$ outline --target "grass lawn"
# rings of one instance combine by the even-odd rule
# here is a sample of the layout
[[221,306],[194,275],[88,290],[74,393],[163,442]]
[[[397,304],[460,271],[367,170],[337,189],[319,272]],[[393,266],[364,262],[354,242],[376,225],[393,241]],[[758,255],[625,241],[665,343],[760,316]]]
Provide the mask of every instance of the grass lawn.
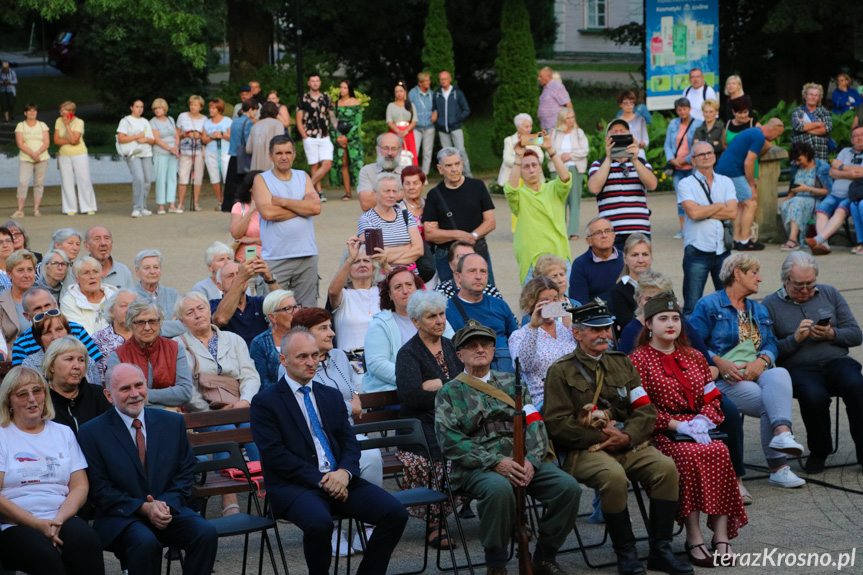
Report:
[[35,103],[41,112],[57,109],[63,101],[74,101],[78,107],[99,102],[97,92],[82,78],[67,75],[24,78],[19,80],[17,99],[20,105]]
[[[587,71],[610,72],[639,72],[640,64],[610,63],[594,63],[572,64],[556,64],[550,66],[556,71]],[[540,69],[546,65],[537,63],[537,69]]]

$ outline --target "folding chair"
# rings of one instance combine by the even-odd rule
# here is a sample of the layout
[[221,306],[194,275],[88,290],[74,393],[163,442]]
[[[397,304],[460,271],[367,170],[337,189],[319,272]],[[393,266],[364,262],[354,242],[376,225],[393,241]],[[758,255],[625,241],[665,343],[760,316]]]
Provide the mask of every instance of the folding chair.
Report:
[[[431,455],[420,421],[415,419],[403,419],[353,425],[354,432],[364,435],[387,433],[387,435],[360,440],[361,450],[409,447],[413,449],[420,448],[432,466],[434,461]],[[406,507],[426,506],[427,510],[426,527],[431,524],[430,505],[440,505],[439,524],[449,533],[450,531],[446,514],[443,509],[443,504],[449,501],[453,509],[456,509],[455,500],[448,486],[438,485],[436,474],[430,469],[428,487],[419,487],[390,493]],[[401,573],[397,575],[414,575],[424,572],[428,564],[429,541],[424,537],[424,551],[422,567],[418,570]],[[470,571],[473,574],[468,553],[466,540],[456,513],[455,515],[457,531],[467,558]],[[457,565],[454,548],[450,546],[449,550],[453,565]]]
[[[255,485],[252,480],[238,444],[233,442],[227,442],[194,446],[193,450],[196,456],[203,456],[222,453],[228,453],[228,458],[197,460],[195,474],[201,474],[200,485],[204,484],[207,472],[220,472],[225,469],[237,468],[245,475],[247,486],[243,491],[247,491],[249,501],[246,513],[239,513],[209,520],[217,530],[219,538],[244,534],[243,570],[241,574],[245,575],[248,552],[249,534],[255,532],[261,532],[261,546],[259,554],[259,575],[262,573],[263,559],[263,547],[266,542],[274,573],[279,574],[267,529],[273,529],[283,565],[284,573],[288,575],[288,569],[278,530],[276,521],[263,513],[257,494]],[[257,515],[251,515],[251,509],[253,501]]]

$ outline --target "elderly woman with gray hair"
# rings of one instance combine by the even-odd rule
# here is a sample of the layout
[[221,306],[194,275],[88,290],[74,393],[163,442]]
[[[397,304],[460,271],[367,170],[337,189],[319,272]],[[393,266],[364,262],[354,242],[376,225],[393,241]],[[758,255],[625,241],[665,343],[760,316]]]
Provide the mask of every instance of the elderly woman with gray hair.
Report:
[[56,301],[60,300],[68,270],[70,266],[68,255],[63,250],[57,249],[51,249],[44,254],[42,262],[37,266],[37,278],[34,285],[41,287],[49,291]]
[[26,250],[18,250],[9,255],[5,262],[5,268],[12,286],[0,293],[0,331],[3,337],[3,344],[0,344],[0,351],[7,358],[17,336],[31,327],[31,322],[25,317],[23,300],[25,292],[33,286],[35,278],[36,259],[32,253]]
[[792,435],[792,387],[790,375],[786,369],[775,367],[778,350],[772,320],[765,306],[749,298],[757,293],[761,282],[760,264],[756,258],[744,253],[737,253],[725,259],[720,273],[725,289],[706,296],[699,300],[690,319],[691,324],[703,339],[719,371],[716,384],[721,393],[730,397],[744,415],[760,418],[762,448],[770,468],[769,484],[789,488],[803,486],[805,481],[794,474],[787,462],[787,455],[800,456],[804,450]]
[[[398,352],[396,360],[396,383],[401,406],[400,417],[420,420],[433,458],[438,482],[442,481],[441,452],[434,430],[435,398],[437,393],[445,383],[453,379],[464,370],[464,366],[456,354],[455,345],[444,334],[447,329],[446,310],[448,299],[441,293],[430,291],[417,291],[410,295],[407,306],[407,315],[417,329],[417,334],[407,341]],[[428,486],[428,474],[431,466],[425,452],[397,451],[397,456],[404,465],[403,488]],[[429,525],[427,535],[429,543],[437,549],[447,549],[455,543],[437,523]],[[426,519],[426,508],[412,508],[410,513],[417,518]],[[438,511],[433,509],[432,518],[438,517]]]
[[177,342],[159,335],[164,319],[164,313],[159,305],[151,299],[139,297],[127,307],[125,322],[126,326],[131,332],[132,336],[110,353],[108,361],[108,369],[120,363],[130,363],[139,367],[147,376],[147,382],[149,390],[148,405],[176,410],[191,400],[193,387],[190,369],[187,362],[185,351],[181,350]]
[[[139,280],[139,284],[135,286],[135,290],[139,297],[143,297],[154,301],[162,310],[164,317],[170,317],[174,310],[179,295],[177,291],[169,287],[160,284],[162,273],[162,254],[157,249],[141,250],[134,258],[135,273]],[[186,331],[182,323],[172,318],[162,324],[163,336],[168,337],[173,337]]]
[[280,378],[279,372],[281,365],[279,358],[279,350],[282,338],[289,332],[292,326],[293,315],[303,306],[298,305],[292,291],[286,290],[275,290],[266,296],[263,303],[262,309],[270,326],[270,330],[264,332],[255,337],[249,346],[250,356],[253,360],[261,380],[261,387],[266,388],[277,383]]
[[98,348],[102,357],[95,363],[102,381],[104,381],[108,366],[108,358],[113,351],[131,337],[132,333],[125,323],[127,307],[138,297],[136,293],[127,289],[120,289],[109,297],[105,305],[105,319],[108,325],[94,334],[92,339]]
[[404,265],[412,271],[416,269],[415,261],[424,253],[423,242],[415,218],[408,210],[395,208],[396,204],[402,197],[400,176],[394,173],[382,172],[376,176],[373,188],[376,205],[361,215],[358,222],[358,237],[362,242],[366,230],[382,230],[383,246],[375,249],[386,255],[386,263],[391,266]]
[[91,336],[100,330],[109,325],[105,315],[105,304],[108,298],[117,291],[114,286],[102,282],[102,266],[95,258],[88,256],[73,262],[72,271],[77,283],[69,288],[62,297],[59,303],[61,311],[68,320],[81,324]]
[[204,261],[210,274],[210,276],[201,280],[192,287],[192,291],[196,291],[205,295],[208,300],[219,299],[223,298],[223,293],[217,284],[216,277],[217,272],[227,263],[234,260],[234,253],[228,245],[220,241],[216,241],[205,250]]
[[[528,113],[521,113],[514,117],[514,123],[517,130],[516,133],[504,139],[503,158],[498,178],[498,185],[504,186],[509,179],[510,172],[515,161],[515,145],[524,137],[532,134],[533,119]],[[544,158],[544,153],[542,148],[536,145],[531,145],[526,148],[534,151],[539,158]]]

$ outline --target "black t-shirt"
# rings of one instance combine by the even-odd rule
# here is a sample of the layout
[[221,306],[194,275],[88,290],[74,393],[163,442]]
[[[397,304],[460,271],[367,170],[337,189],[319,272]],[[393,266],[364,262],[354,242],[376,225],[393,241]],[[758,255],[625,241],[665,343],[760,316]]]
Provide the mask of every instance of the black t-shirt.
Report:
[[[445,230],[456,229],[471,232],[481,225],[483,218],[483,212],[495,209],[490,195],[483,181],[477,179],[465,177],[463,184],[455,189],[446,188],[445,182],[441,182],[427,193],[426,204],[423,214],[423,222],[436,221],[440,229]],[[452,219],[447,216],[447,210],[442,206],[441,195],[452,213]],[[447,242],[437,245],[443,249],[448,249],[452,242]],[[451,224],[454,219],[456,227]]]

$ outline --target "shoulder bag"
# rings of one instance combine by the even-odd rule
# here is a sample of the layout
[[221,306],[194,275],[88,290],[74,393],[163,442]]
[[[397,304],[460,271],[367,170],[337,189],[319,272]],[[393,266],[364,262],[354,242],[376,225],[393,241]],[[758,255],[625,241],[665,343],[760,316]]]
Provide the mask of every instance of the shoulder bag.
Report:
[[750,337],[739,343],[725,354],[721,358],[734,364],[739,367],[755,360],[758,354],[751,336],[753,332],[752,312],[748,309],[748,316],[750,327]]
[[[682,146],[682,142],[686,139],[688,132],[693,123],[693,119],[691,117],[688,123],[686,129],[681,137],[678,141],[674,157],[676,157],[679,151]],[[676,169],[668,163],[664,171],[668,177],[672,177]]]
[[[729,220],[722,220],[721,222],[723,229],[723,239],[725,250],[728,251],[732,249],[734,244],[734,223],[733,218]],[[714,204],[710,191],[708,186],[693,174],[693,176],[700,184],[710,204]]]
[[236,379],[227,376],[200,373],[198,359],[195,353],[191,350],[186,338],[186,333],[181,336],[186,349],[193,359],[193,379],[202,395],[209,405],[210,409],[217,410],[240,401],[240,382]]

